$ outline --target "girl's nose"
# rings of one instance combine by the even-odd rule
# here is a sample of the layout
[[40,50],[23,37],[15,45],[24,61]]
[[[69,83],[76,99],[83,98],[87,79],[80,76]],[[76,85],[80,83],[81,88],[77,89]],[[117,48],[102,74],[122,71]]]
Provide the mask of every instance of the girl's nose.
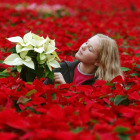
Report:
[[82,45],[82,50],[85,50],[86,49],[86,45],[84,45],[86,44]]

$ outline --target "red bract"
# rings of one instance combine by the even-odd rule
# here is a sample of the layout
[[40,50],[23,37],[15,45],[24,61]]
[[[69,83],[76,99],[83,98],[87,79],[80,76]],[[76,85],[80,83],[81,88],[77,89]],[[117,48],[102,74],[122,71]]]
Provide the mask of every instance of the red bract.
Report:
[[0,95],[1,99],[0,97],[0,103],[1,105],[5,105],[7,101],[7,95],[4,93],[0,91]]
[[18,113],[14,112],[16,111],[11,109],[8,109],[1,111],[0,116],[1,121],[0,122],[0,127],[6,130],[7,129],[8,131],[8,126],[10,131],[10,128],[14,129],[12,128],[17,129],[26,130],[26,129],[28,125],[28,123],[24,120],[23,116],[22,116]]
[[102,86],[106,84],[106,81],[102,80],[98,80],[92,85],[96,87],[98,86]]
[[17,136],[17,135],[13,133],[7,132],[1,132],[0,135],[1,140],[12,140],[18,137]]
[[61,106],[56,105],[54,106],[53,106],[49,109],[48,114],[49,115],[55,119],[58,120],[63,120],[64,118],[64,113],[60,107]]
[[118,75],[120,76],[117,76],[109,82],[113,83],[114,82],[122,84],[124,81],[122,77],[123,76]]
[[139,101],[139,97],[140,99],[138,92],[135,91],[135,92],[130,93],[128,96],[129,100],[133,100],[132,99]]

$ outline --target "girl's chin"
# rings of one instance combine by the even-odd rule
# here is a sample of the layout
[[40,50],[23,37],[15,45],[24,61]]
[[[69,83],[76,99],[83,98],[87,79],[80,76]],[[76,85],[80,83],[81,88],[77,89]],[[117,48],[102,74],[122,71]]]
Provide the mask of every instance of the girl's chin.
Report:
[[77,54],[76,53],[75,58],[79,61],[81,61],[81,59],[79,55]]
[[75,55],[76,60],[77,59],[78,61],[79,56],[77,52]]

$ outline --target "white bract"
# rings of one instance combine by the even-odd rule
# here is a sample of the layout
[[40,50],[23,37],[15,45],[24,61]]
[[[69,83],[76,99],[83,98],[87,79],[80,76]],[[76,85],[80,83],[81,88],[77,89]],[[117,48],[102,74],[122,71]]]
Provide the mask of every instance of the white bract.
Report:
[[28,46],[30,43],[28,40],[32,39],[32,33],[30,32],[26,34],[25,34],[22,40],[21,36],[20,38],[19,36],[15,37],[7,38],[8,40],[12,42],[21,44],[21,46]]
[[34,64],[30,57],[28,56],[22,56],[22,53],[21,56],[23,57],[20,57],[17,53],[16,55],[15,53],[10,55],[4,60],[3,64],[4,63],[8,65],[12,65],[19,66],[24,64],[25,65],[30,68],[34,69]]
[[24,48],[21,44],[17,44],[16,47],[16,52],[19,53],[23,51],[25,51],[34,50],[33,46],[29,44],[28,46],[24,46]]
[[25,34],[22,40],[21,36],[20,38],[19,36],[8,38],[7,39],[12,42],[17,43],[16,46],[16,53],[14,53],[10,55],[5,59],[3,63],[10,65],[13,65],[18,66],[19,69],[23,64],[32,69],[35,69],[35,65],[32,59],[33,56],[31,56],[27,53],[30,51],[32,51],[37,54],[36,55],[38,64],[43,65],[48,65],[48,66],[51,72],[52,70],[51,66],[52,67],[56,68],[60,67],[59,62],[58,64],[57,60],[60,60],[56,52],[55,51],[56,47],[55,46],[55,41],[50,39],[47,35],[46,39],[43,38],[45,37],[41,37],[37,35],[30,32],[26,34]]
[[47,59],[46,63],[48,66],[51,72],[52,70],[51,66],[55,68],[59,68],[60,66],[60,65],[55,59],[56,56],[54,55],[47,55]]
[[55,45],[55,41],[50,39],[48,36],[46,39],[46,43],[44,43],[44,48],[45,54],[49,54],[53,52],[56,48]]

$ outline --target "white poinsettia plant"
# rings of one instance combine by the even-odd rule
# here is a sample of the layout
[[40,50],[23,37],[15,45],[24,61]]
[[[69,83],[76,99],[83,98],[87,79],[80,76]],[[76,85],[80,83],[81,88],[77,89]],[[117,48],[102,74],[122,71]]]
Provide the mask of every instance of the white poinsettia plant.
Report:
[[19,36],[8,38],[7,39],[12,42],[17,43],[16,46],[9,50],[13,53],[7,57],[4,61],[3,63],[7,64],[8,65],[16,66],[17,71],[20,73],[22,78],[23,74],[26,80],[27,81],[33,81],[36,75],[39,80],[42,77],[50,77],[52,80],[53,74],[52,67],[55,68],[59,68],[60,66],[61,65],[57,62],[60,61],[60,60],[55,50],[56,49],[55,44],[55,40],[50,39],[48,36],[46,38],[42,37],[39,36],[33,33],[29,32],[30,33],[25,34],[23,38],[19,37]]

